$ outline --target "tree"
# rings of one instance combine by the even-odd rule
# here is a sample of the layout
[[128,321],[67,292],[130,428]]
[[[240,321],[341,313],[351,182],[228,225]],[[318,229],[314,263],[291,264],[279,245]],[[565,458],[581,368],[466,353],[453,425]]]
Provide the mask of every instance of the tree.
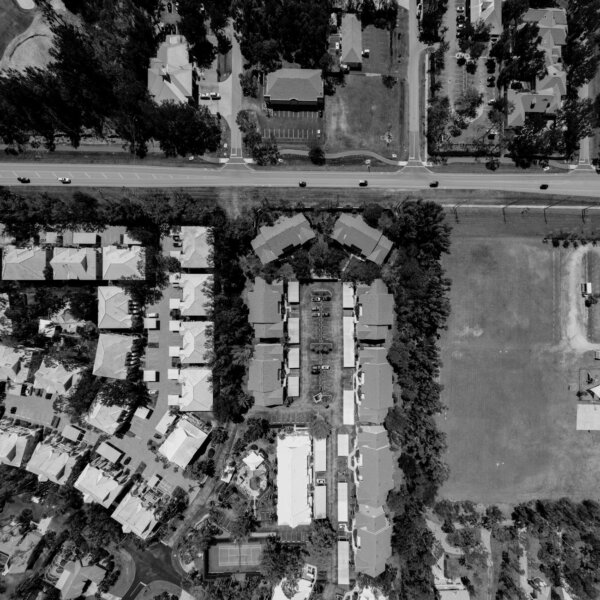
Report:
[[341,263],[347,256],[345,252],[337,246],[331,245],[321,237],[310,248],[308,253],[311,271],[315,272],[318,276],[325,275],[329,275],[335,277],[339,277]]
[[247,539],[250,534],[255,531],[258,525],[258,521],[251,510],[248,510],[237,517],[228,527],[230,533],[234,541],[239,542]]
[[455,108],[458,114],[463,117],[473,119],[477,118],[477,110],[483,103],[483,96],[474,86],[469,88],[466,88],[458,98],[455,104]]
[[321,519],[317,520],[314,520],[311,524],[308,540],[309,553],[314,556],[324,556],[330,554],[337,541],[337,537],[336,533],[328,519]]
[[313,145],[309,151],[309,157],[312,163],[316,165],[322,166],[326,163],[326,159],[325,154],[322,148],[317,145]]
[[154,600],[178,600],[178,596],[174,594],[172,594],[166,591],[163,591],[163,592],[154,596]]
[[315,412],[314,412],[309,416],[308,424],[309,432],[311,436],[317,439],[325,439],[331,434],[332,428],[329,422],[322,416]]
[[261,560],[260,571],[264,578],[273,584],[280,582],[283,578],[292,583],[297,581],[301,574],[304,561],[301,553],[301,549],[298,545],[285,543],[277,536],[268,537],[263,549]]
[[258,78],[253,71],[248,70],[239,74],[239,78],[242,89],[243,95],[247,97],[258,98],[259,87]]
[[433,151],[440,151],[447,142],[447,135],[445,131],[450,119],[451,112],[450,109],[450,103],[448,97],[436,97],[431,101],[427,111],[427,136],[429,145]]
[[167,156],[203,155],[207,152],[213,152],[218,149],[221,136],[221,131],[216,117],[211,114],[207,107],[195,107],[189,104],[179,104],[169,100],[157,106],[156,131],[155,136],[159,143],[161,148]]
[[236,116],[236,122],[242,133],[248,133],[252,131],[256,131],[257,127],[257,117],[255,112],[251,110],[246,109],[240,110]]
[[273,138],[268,140],[264,140],[259,144],[255,145],[252,151],[252,156],[256,163],[261,166],[274,165],[279,162],[280,156],[276,142]]
[[227,429],[221,427],[217,427],[212,430],[211,435],[211,439],[213,444],[222,444],[228,439],[229,435]]
[[486,24],[483,20],[480,19],[474,23],[470,21],[466,22],[459,40],[460,51],[469,53],[472,60],[476,61],[484,52],[487,48],[488,43],[490,39],[490,33],[491,25]]
[[249,444],[259,439],[266,437],[269,431],[269,420],[262,418],[257,418],[253,417],[246,420],[246,430],[244,433],[243,438],[245,443]]

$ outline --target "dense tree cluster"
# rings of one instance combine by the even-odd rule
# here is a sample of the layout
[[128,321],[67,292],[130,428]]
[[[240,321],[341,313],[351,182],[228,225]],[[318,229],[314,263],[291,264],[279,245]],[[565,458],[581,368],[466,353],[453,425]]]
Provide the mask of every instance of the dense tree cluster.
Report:
[[151,57],[155,55],[160,36],[156,34],[154,20],[157,3],[128,0],[115,4],[104,0],[95,0],[78,7],[82,20],[77,24],[65,16],[55,13],[47,2],[42,3],[45,16],[53,34],[54,44],[50,51],[51,61],[46,69],[29,68],[22,72],[11,70],[0,73],[0,136],[5,143],[21,150],[28,144],[34,147],[41,143],[49,150],[54,150],[59,137],[66,137],[73,147],[79,147],[83,134],[92,133],[100,137],[115,135],[124,140],[132,152],[144,157],[151,137],[157,140],[168,155],[191,153],[198,154],[216,149],[220,140],[220,130],[215,119],[207,110],[183,106],[157,106],[147,92],[147,68]]
[[480,19],[474,23],[467,21],[463,29],[459,42],[459,47],[462,52],[469,53],[472,60],[476,60],[481,57],[487,48],[487,45],[490,39],[490,32],[491,26]]
[[264,578],[272,584],[278,584],[283,578],[287,579],[289,583],[293,583],[300,577],[304,561],[300,545],[282,542],[280,538],[276,536],[268,537],[263,548],[260,569],[260,571]]
[[283,60],[291,63],[295,63],[304,68],[321,68],[323,63],[327,58],[329,23],[332,7],[331,0],[297,0],[292,3],[283,3],[278,0],[233,0],[232,9],[237,37],[244,57],[249,64],[267,73],[280,68]]
[[425,0],[423,3],[423,13],[420,23],[419,40],[425,44],[432,45],[441,41],[442,22],[447,9],[448,0]]

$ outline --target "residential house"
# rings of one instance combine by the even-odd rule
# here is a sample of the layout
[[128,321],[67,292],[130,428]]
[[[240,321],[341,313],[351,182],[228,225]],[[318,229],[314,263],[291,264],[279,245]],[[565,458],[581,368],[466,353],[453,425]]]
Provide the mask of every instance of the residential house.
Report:
[[144,540],[148,538],[154,531],[158,523],[157,516],[157,509],[151,499],[144,496],[140,488],[138,487],[125,495],[112,514],[112,518],[121,524],[124,533],[133,533],[140,538]]
[[118,475],[108,468],[102,468],[99,462],[95,462],[86,466],[74,485],[83,495],[84,502],[89,503],[94,502],[99,504],[105,508],[109,508],[115,501],[124,489],[126,480]]
[[359,431],[357,437],[358,454],[357,467],[358,480],[356,493],[358,504],[376,508],[384,505],[389,492],[394,486],[393,478],[394,466],[394,460],[390,449],[387,431],[381,426],[363,426]]
[[179,258],[182,268],[190,270],[199,269],[203,270],[212,268],[212,256],[213,250],[212,231],[210,228],[198,226],[181,226],[182,251]]
[[375,578],[385,570],[387,560],[391,555],[392,550],[391,545],[392,527],[381,506],[373,507],[365,505],[361,505],[359,510],[355,515],[354,528],[356,532],[355,566],[356,570]]
[[30,531],[24,534],[20,532],[21,525],[14,520],[0,527],[0,567],[4,576],[9,575],[23,574],[32,566],[32,562],[37,555],[36,551],[42,539],[42,535],[37,531]]
[[178,395],[169,395],[168,402],[170,406],[178,406],[181,411],[190,412],[202,412],[211,411],[213,406],[212,373],[210,369],[206,368],[188,368],[180,370],[179,381],[181,385],[181,393]]
[[312,518],[310,495],[310,486],[311,480],[310,473],[311,441],[307,431],[294,431],[296,432],[277,438],[277,510],[278,526],[284,525],[294,528],[300,525],[310,525]]
[[362,343],[376,343],[385,342],[390,336],[394,318],[394,300],[393,295],[389,293],[386,285],[381,279],[377,279],[370,286],[359,289],[358,302],[358,322],[356,328],[356,336]]
[[47,257],[46,250],[38,247],[20,248],[10,245],[3,248],[2,253],[2,279],[7,280],[38,281],[45,281],[45,271],[47,264]]
[[543,77],[536,79],[535,90],[531,90],[526,87],[521,90],[508,89],[507,100],[516,107],[508,116],[507,127],[518,127],[524,125],[526,114],[539,114],[544,115],[549,119],[553,119],[556,113],[561,106],[566,93],[566,71],[563,64],[562,55],[562,47],[566,45],[567,33],[567,21],[565,8],[553,8],[539,9],[529,8],[522,17],[524,23],[534,23],[538,25],[539,29],[540,42],[539,46],[544,52],[546,69],[547,73]]
[[182,342],[179,354],[182,364],[189,365],[200,365],[205,364],[209,361],[212,354],[212,339],[213,323],[205,321],[183,321],[180,328],[180,332],[182,336]]
[[95,280],[97,275],[97,260],[98,256],[96,250],[92,248],[55,248],[53,250],[53,256],[50,262],[54,280]]
[[39,433],[39,429],[32,429],[16,425],[7,419],[0,420],[0,463],[9,466],[20,467],[29,460],[37,443]]
[[282,217],[272,226],[262,226],[257,237],[253,239],[251,243],[253,249],[263,264],[267,264],[303,245],[316,237],[310,226],[309,222],[303,214],[299,213],[291,217]]
[[387,350],[383,348],[366,348],[360,351],[356,373],[354,379],[355,399],[358,405],[358,414],[360,423],[372,423],[379,424],[384,422],[388,411],[393,405],[393,371],[387,360]]
[[88,413],[85,417],[85,421],[89,424],[108,435],[114,435],[123,423],[126,412],[123,407],[116,405],[108,406],[102,402],[102,398],[97,398],[92,404]]
[[28,376],[31,359],[31,353],[21,349],[18,349],[0,344],[0,381],[5,382],[12,382],[17,384],[25,382]]
[[378,265],[382,265],[392,248],[392,242],[377,229],[369,226],[361,216],[344,213],[337,219],[331,237],[340,244],[348,248],[352,253],[362,256]]
[[352,13],[347,13],[342,16],[340,34],[341,32],[341,48],[340,63],[351,69],[358,70],[362,69],[362,26],[356,14]]
[[187,466],[202,446],[208,437],[206,433],[186,417],[182,417],[177,422],[174,429],[159,448],[158,452],[165,457],[171,462],[183,469]]
[[106,246],[102,248],[102,279],[108,281],[124,279],[144,279],[145,261],[144,248],[137,246],[132,246],[125,248],[117,246]]
[[45,396],[49,399],[58,396],[66,396],[74,390],[81,377],[82,369],[75,369],[69,370],[61,363],[50,363],[45,359],[35,374],[34,385],[33,383],[34,394],[41,396]]
[[106,570],[101,566],[94,564],[90,564],[87,558],[83,560],[77,558],[67,562],[61,567],[62,571],[57,579],[51,584],[60,591],[62,600],[72,600],[83,597],[87,598],[95,596],[98,590],[98,587],[106,575]]
[[79,246],[98,246],[98,240],[100,235],[100,231],[84,231],[81,230],[77,231],[72,231],[72,244]]
[[283,314],[284,309],[283,282],[278,281],[268,284],[262,277],[256,277],[253,290],[248,292],[249,322],[253,325],[255,332],[255,337],[259,340],[278,340],[283,338],[284,334],[284,327]]
[[40,443],[36,446],[30,459],[26,466],[26,470],[38,476],[40,482],[50,481],[59,485],[63,485],[67,482],[76,463],[80,452],[78,446],[67,441],[62,441],[57,437],[53,437]]
[[184,104],[193,102],[197,95],[195,83],[195,68],[189,59],[188,43],[182,35],[168,35],[165,41],[160,44],[156,57],[151,59],[148,71],[148,91],[157,103],[172,101],[176,103]]
[[179,280],[179,284],[182,289],[182,297],[179,308],[182,317],[207,317],[211,311],[211,291],[213,283],[213,276],[208,274],[196,274],[182,273]]
[[131,355],[135,338],[122,335],[101,333],[99,336],[93,370],[93,374],[99,377],[105,377],[123,380],[127,378],[128,370],[128,362]]
[[324,88],[320,69],[313,69],[282,68],[267,75],[264,90],[264,100],[269,108],[278,109],[322,109],[324,104]]
[[131,298],[127,292],[122,288],[117,286],[100,286],[97,288],[98,298],[98,327],[101,329],[131,329],[132,325],[132,309]]
[[279,344],[257,344],[254,349],[254,355],[250,362],[249,367],[248,390],[254,397],[256,405],[265,407],[283,404],[284,397],[285,375],[283,360],[283,346]]
[[302,575],[292,584],[291,590],[285,578],[273,588],[272,600],[308,600],[310,597],[317,579],[317,570],[315,566],[305,564],[302,570]]

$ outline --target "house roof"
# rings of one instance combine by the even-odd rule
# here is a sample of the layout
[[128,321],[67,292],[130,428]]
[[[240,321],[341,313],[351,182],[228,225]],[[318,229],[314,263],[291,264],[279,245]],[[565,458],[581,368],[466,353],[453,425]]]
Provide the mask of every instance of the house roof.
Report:
[[30,531],[24,535],[19,533],[19,525],[16,523],[8,523],[0,528],[0,553],[7,556],[8,560],[4,567],[4,575],[9,574],[17,574],[26,572],[31,556],[38,546],[43,536],[37,531]]
[[127,375],[126,359],[132,348],[134,338],[128,336],[113,334],[101,333],[99,336],[93,370],[93,375],[119,379],[126,379]]
[[344,540],[338,540],[337,545],[337,581],[338,585],[349,585],[350,580],[349,575],[350,546],[348,541]]
[[254,325],[259,324],[276,324],[282,322],[281,306],[283,301],[283,282],[277,281],[269,284],[261,277],[256,277],[253,290],[248,292],[249,322]]
[[73,244],[80,245],[95,245],[97,244],[99,232],[97,231],[88,232],[84,231],[73,231],[73,235],[72,240]]
[[92,280],[96,279],[97,252],[92,248],[53,248],[53,256],[50,262],[53,272],[53,279],[58,280]]
[[581,431],[595,431],[600,430],[600,404],[596,403],[591,403],[577,402],[576,426],[576,430]]
[[62,395],[66,394],[73,381],[73,378],[81,372],[81,369],[71,370],[67,370],[62,363],[51,365],[45,360],[44,360],[35,374],[34,384],[34,388],[44,390],[48,393]]
[[211,301],[210,292],[213,283],[213,279],[212,275],[206,274],[193,274],[183,273],[180,278],[180,284],[182,288],[182,300],[180,304],[180,309],[182,316],[188,316],[203,317],[208,315]]
[[20,248],[10,245],[3,248],[3,258],[2,279],[9,280],[34,280],[41,281],[45,279],[44,271],[46,267],[46,250],[38,247],[24,248]]
[[155,509],[147,505],[141,498],[128,493],[121,501],[115,510],[112,514],[112,518],[121,524],[124,533],[132,532],[142,539],[146,539],[151,535],[157,524],[156,513]]
[[14,380],[17,376],[21,367],[21,363],[25,358],[25,352],[5,345],[0,345],[0,381]]
[[182,321],[180,330],[182,337],[182,347],[180,353],[182,363],[187,364],[206,364],[210,358],[212,343],[212,333],[213,323],[205,321]]
[[523,21],[528,22],[536,22],[540,28],[557,27],[567,27],[567,22],[566,11],[561,8],[549,8],[537,9],[531,8],[526,11],[522,17]]
[[115,464],[118,463],[123,455],[123,452],[107,442],[103,441],[96,449],[97,454]]
[[391,544],[392,528],[381,507],[374,508],[361,506],[355,517],[355,524],[357,529],[358,545],[355,557],[355,565],[357,570],[375,578],[385,570],[386,561],[391,555]]
[[20,467],[26,455],[29,451],[34,442],[35,432],[32,430],[17,429],[10,427],[0,429],[0,463],[10,466]]
[[189,62],[188,46],[184,36],[170,35],[159,47],[156,58],[151,59],[148,71],[148,90],[157,103],[171,100],[185,104],[193,94],[193,65]]
[[123,288],[116,286],[100,286],[97,288],[98,294],[98,327],[102,329],[130,329],[132,326],[132,316],[130,313],[130,303],[131,299],[129,295]]
[[207,438],[207,434],[194,425],[186,419],[180,419],[176,424],[175,428],[159,448],[159,452],[172,462],[181,468],[185,468],[192,459]]
[[362,63],[362,30],[361,23],[355,14],[351,13],[347,13],[342,16],[341,27],[341,39],[342,43],[340,60],[343,64]]
[[385,339],[388,328],[392,326],[394,318],[394,299],[393,295],[389,293],[386,285],[381,279],[377,279],[367,288],[369,289],[359,295],[359,302],[361,309],[357,327],[357,335],[359,339],[366,340]]
[[50,481],[59,485],[66,483],[76,462],[76,457],[66,450],[55,447],[47,444],[39,443],[35,448],[31,457],[26,467],[26,470],[37,475],[40,481]]
[[300,299],[299,293],[300,291],[300,286],[298,281],[288,281],[287,298],[288,302],[293,303],[299,303]]
[[321,76],[321,71],[317,69],[305,69],[283,68],[267,75],[266,89],[264,95],[272,102],[285,102],[295,100],[301,102],[316,102],[323,97],[323,82]]
[[83,430],[75,426],[69,424],[64,427],[61,435],[65,438],[75,442],[79,441],[85,433]]
[[286,525],[294,528],[299,525],[306,525],[311,523],[311,509],[308,498],[309,494],[309,457],[311,453],[311,444],[309,435],[305,433],[294,433],[277,439],[277,507],[278,525]]
[[313,467],[315,472],[323,472],[327,470],[327,438],[318,439],[313,437]]
[[182,386],[182,390],[179,402],[180,409],[183,411],[208,411],[212,410],[213,404],[212,377],[212,370],[205,368],[187,368],[180,371],[179,381]]
[[524,125],[526,114],[545,114],[549,117],[554,115],[560,104],[560,95],[558,98],[554,92],[519,92],[509,88],[507,95],[507,100],[513,104],[515,108],[508,116],[508,127],[516,127]]
[[117,405],[107,406],[99,400],[95,400],[85,418],[86,422],[109,435],[114,435],[121,425],[120,419],[124,412],[123,407]]
[[254,396],[256,404],[262,406],[278,405],[283,403],[283,389],[281,381],[281,373],[283,357],[283,346],[280,344],[256,344],[254,351],[254,357],[250,360],[249,368],[248,389]]
[[64,565],[63,570],[58,580],[53,586],[61,591],[61,598],[64,600],[72,600],[81,596],[85,593],[86,597],[96,593],[98,584],[103,580],[106,574],[105,569],[97,565],[90,565],[84,566],[80,560],[71,561]]
[[272,226],[262,226],[257,237],[251,243],[254,250],[264,265],[277,259],[287,251],[304,244],[315,237],[308,221],[302,213],[298,213],[292,217],[282,217]]
[[192,269],[206,269],[212,267],[212,243],[211,238],[212,234],[210,228],[197,226],[181,226],[182,248],[182,255],[180,261],[183,268]]
[[357,215],[355,216],[344,212],[338,219],[335,224],[331,237],[339,243],[346,246],[357,249],[363,256],[379,265],[383,264],[392,247],[392,242],[378,230],[367,225],[363,218]]
[[359,361],[365,383],[360,386],[360,401],[358,412],[360,422],[382,423],[387,415],[388,410],[393,404],[393,371],[387,360],[387,350],[383,348],[367,348],[359,352]]
[[124,485],[116,480],[110,475],[99,469],[88,464],[84,469],[74,485],[83,495],[84,502],[95,502],[106,508],[110,507],[122,490]]
[[116,246],[106,246],[102,248],[102,279],[107,281],[123,279],[139,279],[143,278],[144,253],[142,248],[138,246],[134,246],[126,248],[120,248]]
[[358,434],[358,446],[362,462],[359,468],[360,482],[357,488],[357,497],[358,503],[374,507],[382,506],[385,502],[389,491],[394,487],[393,480],[393,457],[390,449],[386,430],[380,426],[364,427]]

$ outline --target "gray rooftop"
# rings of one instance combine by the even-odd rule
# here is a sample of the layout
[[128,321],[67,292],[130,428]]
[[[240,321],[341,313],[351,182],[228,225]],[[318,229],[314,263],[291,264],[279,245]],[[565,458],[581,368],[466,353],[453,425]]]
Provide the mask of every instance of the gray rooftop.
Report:
[[347,213],[343,213],[336,222],[331,237],[339,243],[352,249],[366,258],[379,265],[383,264],[392,247],[392,242],[377,229],[371,227],[359,216],[355,216]]
[[252,246],[262,263],[266,264],[277,259],[287,251],[304,244],[315,237],[308,221],[300,212],[292,217],[282,217],[272,226],[265,226],[261,227],[258,235],[252,242]]

